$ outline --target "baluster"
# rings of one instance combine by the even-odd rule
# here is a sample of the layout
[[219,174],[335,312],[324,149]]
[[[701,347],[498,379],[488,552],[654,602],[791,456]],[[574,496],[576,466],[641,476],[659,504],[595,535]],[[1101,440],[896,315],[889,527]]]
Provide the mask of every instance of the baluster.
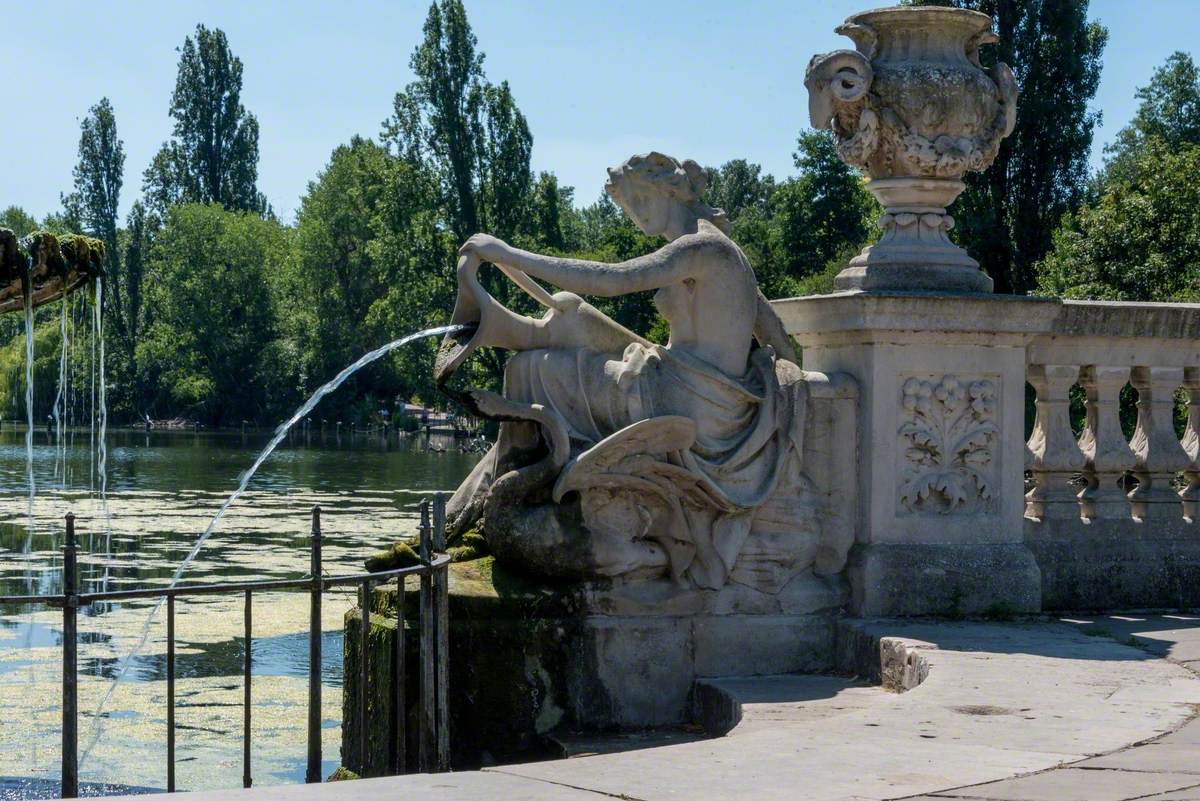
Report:
[[1200,367],[1185,368],[1184,377],[1184,384],[1189,394],[1187,426],[1182,444],[1191,461],[1185,475],[1189,482],[1182,492],[1184,514],[1193,521],[1200,522]]
[[1031,467],[1035,484],[1026,496],[1026,516],[1044,519],[1078,519],[1080,515],[1079,500],[1071,479],[1084,467],[1084,456],[1071,429],[1069,414],[1069,392],[1079,374],[1079,368],[1071,365],[1029,365],[1026,378],[1037,392],[1035,424],[1028,445],[1033,457]]
[[1139,484],[1129,494],[1133,515],[1138,518],[1177,519],[1182,515],[1181,498],[1171,486],[1176,474],[1190,466],[1190,460],[1176,436],[1173,425],[1174,392],[1184,381],[1184,368],[1164,367],[1134,367],[1131,382],[1138,392],[1138,413],[1136,429],[1130,445],[1136,456],[1134,472]]
[[1083,473],[1089,484],[1079,494],[1085,519],[1128,519],[1130,515],[1130,504],[1121,482],[1125,474],[1135,466],[1136,458],[1122,432],[1119,416],[1119,398],[1121,390],[1129,380],[1130,369],[1126,367],[1100,366],[1089,365],[1081,369],[1080,382],[1086,392],[1086,425],[1078,443],[1085,458]]

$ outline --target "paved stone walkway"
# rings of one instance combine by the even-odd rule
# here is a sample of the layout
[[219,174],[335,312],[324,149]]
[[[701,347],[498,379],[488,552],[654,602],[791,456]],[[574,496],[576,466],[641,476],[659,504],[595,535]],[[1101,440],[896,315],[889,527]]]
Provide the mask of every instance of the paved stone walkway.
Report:
[[908,692],[896,693],[833,676],[798,676],[719,680],[723,690],[742,703],[743,720],[727,737],[562,760],[492,768],[483,771],[200,794],[196,801],[333,801],[387,798],[457,801],[524,800],[602,801],[614,798],[641,801],[728,799],[831,801],[882,801],[886,799],[987,799],[991,801],[1051,801],[1200,800],[1200,677],[1187,668],[1200,666],[1200,616],[1106,617],[1031,624],[877,622],[864,625],[880,635],[902,638],[903,649],[929,667],[926,681]]
[[[1031,775],[911,797],[915,801],[922,799],[986,799],[990,801],[1066,801],[1073,798],[1091,801],[1200,801],[1200,718],[1195,717],[1178,729],[1165,735],[1109,754]],[[1086,634],[1112,637],[1122,642],[1200,673],[1200,617],[1192,615],[1164,615],[1160,616],[1114,615],[1096,618],[1070,618],[1063,620]],[[1194,710],[1200,714],[1200,705],[1193,705]]]

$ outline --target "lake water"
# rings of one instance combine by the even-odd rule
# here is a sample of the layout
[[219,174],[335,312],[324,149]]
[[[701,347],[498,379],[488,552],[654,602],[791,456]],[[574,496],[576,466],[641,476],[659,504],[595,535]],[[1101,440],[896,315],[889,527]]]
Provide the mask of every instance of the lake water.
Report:
[[[0,595],[60,592],[64,514],[74,512],[80,551],[80,583],[85,590],[163,586],[271,434],[115,431],[108,436],[108,501],[102,504],[87,430],[68,432],[64,448],[41,428],[35,434],[34,468],[38,490],[29,527],[24,431],[7,425],[0,432]],[[246,493],[232,508],[182,580],[185,584],[308,575],[310,509],[322,506],[326,573],[358,572],[367,554],[417,530],[414,505],[425,492],[454,489],[480,457],[459,452],[452,438],[337,434],[332,429],[291,435],[261,468]],[[81,768],[81,784],[95,795],[109,785],[136,789],[165,787],[165,621],[156,617],[147,642],[99,717],[94,713],[137,641],[153,601],[86,607],[80,613],[80,751],[95,742]],[[180,789],[241,787],[242,597],[238,594],[178,600],[176,607],[177,784]],[[44,607],[18,609],[0,605],[0,798],[52,797],[58,790],[61,727],[61,611]],[[304,781],[308,663],[307,644],[308,596],[303,593],[255,594],[252,655],[254,719],[252,765],[256,785]],[[342,616],[354,603],[348,591],[327,594],[323,610],[323,754],[326,774],[340,762]]]

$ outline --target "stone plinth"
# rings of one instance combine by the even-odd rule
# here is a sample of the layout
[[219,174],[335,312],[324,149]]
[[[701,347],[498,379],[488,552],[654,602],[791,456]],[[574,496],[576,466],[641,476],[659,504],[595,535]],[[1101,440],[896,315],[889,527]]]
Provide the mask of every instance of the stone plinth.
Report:
[[[509,572],[489,558],[450,566],[450,696],[455,769],[557,755],[554,735],[563,731],[633,729],[689,722],[693,684],[700,677],[828,671],[835,666],[835,626],[848,594],[841,577],[818,577],[809,572],[796,576],[778,594],[770,595],[733,583],[718,591],[681,589],[667,581],[608,584],[593,582],[550,585]],[[366,776],[384,772],[396,613],[395,585],[375,590],[370,647],[372,693],[368,703],[372,732]],[[343,764],[358,772],[358,656],[362,613],[354,608],[346,616]],[[418,598],[413,583],[406,594],[409,700],[416,702]]]
[[1001,296],[886,293],[843,293],[773,302],[787,329],[802,346],[804,369],[845,372],[860,385],[859,531],[848,569],[852,612],[866,616],[978,613],[1000,608],[1020,612],[1041,611],[1040,574],[1035,558],[1023,542],[1026,348],[1032,337],[1047,330],[1060,311],[1059,302]]

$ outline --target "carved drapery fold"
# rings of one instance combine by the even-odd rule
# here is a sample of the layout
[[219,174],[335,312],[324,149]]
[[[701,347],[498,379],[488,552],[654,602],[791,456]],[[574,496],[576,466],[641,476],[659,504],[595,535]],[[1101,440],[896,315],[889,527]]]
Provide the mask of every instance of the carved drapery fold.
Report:
[[1130,368],[1124,367],[1087,365],[1081,369],[1079,382],[1086,392],[1086,424],[1078,442],[1085,459],[1083,474],[1089,484],[1079,493],[1083,517],[1091,519],[1120,519],[1130,517],[1130,504],[1121,483],[1126,473],[1135,467],[1136,457],[1125,438],[1119,420],[1119,399],[1121,390],[1129,382]]
[[1071,428],[1069,414],[1069,392],[1079,374],[1079,367],[1071,365],[1030,365],[1027,372],[1027,379],[1037,392],[1035,424],[1028,445],[1033,457],[1031,468],[1035,484],[1026,496],[1026,516],[1038,518],[1078,518],[1080,514],[1079,501],[1072,479],[1084,468],[1085,458]]
[[1185,515],[1193,520],[1200,519],[1200,367],[1186,368],[1184,375],[1184,383],[1189,395],[1187,425],[1182,445],[1190,460],[1190,464],[1185,473],[1188,482],[1181,494],[1182,494]]
[[1131,382],[1139,393],[1137,426],[1130,445],[1136,456],[1134,472],[1139,484],[1129,494],[1133,515],[1139,518],[1179,518],[1181,498],[1171,486],[1177,474],[1190,466],[1191,460],[1176,436],[1173,423],[1174,391],[1184,383],[1184,369],[1177,367],[1134,367]]

